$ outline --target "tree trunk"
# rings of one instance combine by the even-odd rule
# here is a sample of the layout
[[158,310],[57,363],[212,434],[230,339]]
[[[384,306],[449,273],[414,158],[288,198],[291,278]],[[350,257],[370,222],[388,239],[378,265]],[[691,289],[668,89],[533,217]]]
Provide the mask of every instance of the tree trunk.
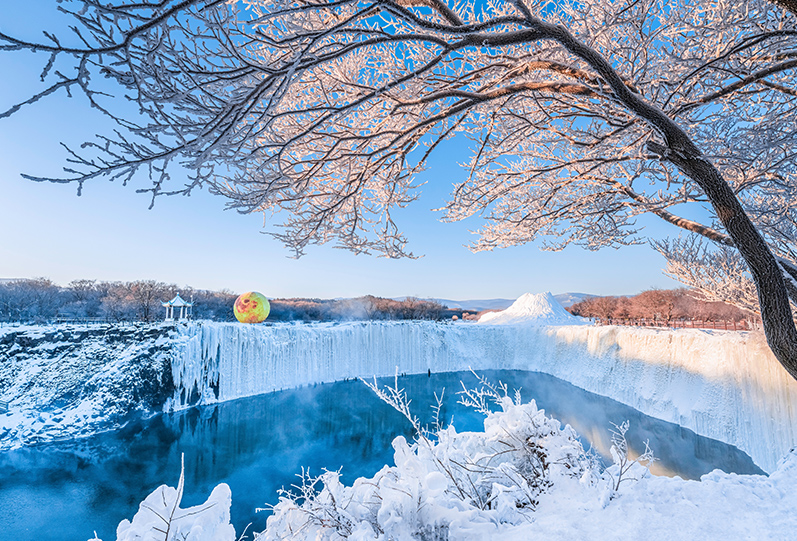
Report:
[[721,222],[749,267],[757,290],[764,330],[770,349],[788,372],[797,380],[797,330],[794,324],[786,285],[781,268],[768,246],[747,215],[733,192],[715,167],[704,157],[684,133],[682,137],[675,138],[666,146],[649,142],[650,149],[675,165],[688,176],[697,182],[711,202]]
[[[572,53],[586,62],[609,84],[616,98],[632,112],[653,126],[666,143],[648,142],[648,148],[665,160],[671,162],[699,185],[709,199],[723,225],[750,269],[757,291],[767,343],[775,356],[793,378],[797,381],[797,330],[793,320],[783,271],[768,246],[747,215],[730,187],[713,164],[705,158],[684,130],[671,118],[660,109],[649,103],[640,95],[629,89],[608,61],[595,50],[580,42],[564,26],[553,26],[533,17],[526,9],[527,18],[548,38],[556,40]],[[784,0],[790,5],[795,0]]]

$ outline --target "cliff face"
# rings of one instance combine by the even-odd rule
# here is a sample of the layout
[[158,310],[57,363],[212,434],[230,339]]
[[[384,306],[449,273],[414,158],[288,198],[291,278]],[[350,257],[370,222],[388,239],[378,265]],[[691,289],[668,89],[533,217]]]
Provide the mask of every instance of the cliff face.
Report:
[[589,391],[618,400],[647,414],[691,429],[697,433],[734,445],[749,454],[762,469],[773,472],[778,460],[797,443],[797,384],[774,358],[761,337],[752,333],[692,330],[677,331],[589,325],[552,326],[520,324],[443,324],[427,322],[359,322],[336,324],[252,326],[215,323],[193,324],[182,328],[176,342],[173,370],[175,407],[229,400],[308,384],[360,377],[390,376],[396,373],[451,372],[465,370],[512,369],[545,372]]
[[0,415],[0,450],[61,439],[66,439],[117,428],[135,415],[148,415],[162,410],[165,401],[172,395],[174,386],[171,373],[172,327],[159,325],[57,325],[0,328],[0,400],[9,403],[8,412]]
[[409,321],[308,324],[247,325],[205,322],[176,326],[56,326],[0,329],[0,400],[10,402],[10,412],[0,415],[0,450],[114,429],[136,415],[147,415],[166,409],[218,402],[316,383],[363,377],[466,370],[510,369],[544,372],[587,390],[625,403],[644,413],[691,429],[699,434],[737,446],[766,471],[774,471],[778,459],[797,444],[797,384],[779,365],[760,336],[750,333],[691,330],[676,331],[587,325],[455,324]]

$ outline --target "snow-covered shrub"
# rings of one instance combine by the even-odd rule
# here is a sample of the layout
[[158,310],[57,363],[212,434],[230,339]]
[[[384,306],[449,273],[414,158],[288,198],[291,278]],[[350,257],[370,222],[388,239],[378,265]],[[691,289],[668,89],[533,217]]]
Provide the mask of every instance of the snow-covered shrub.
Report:
[[[480,390],[463,390],[461,402],[485,413],[484,432],[457,432],[453,426],[442,427],[437,419],[433,429],[423,427],[409,409],[409,401],[396,382],[393,387],[378,388],[375,383],[369,385],[380,397],[408,418],[416,430],[416,440],[410,444],[401,435],[393,441],[395,467],[385,467],[370,479],[360,478],[350,488],[342,485],[336,472],[327,472],[315,478],[304,475],[297,492],[283,492],[268,521],[266,531],[255,538],[259,541],[273,541],[287,539],[380,539],[409,540],[480,539],[494,535],[502,523],[517,524],[532,520],[532,512],[550,486],[566,483],[590,487],[597,484],[600,474],[596,460],[586,453],[573,430],[546,416],[534,403],[520,404],[518,395],[514,400],[507,395],[505,386],[493,387],[483,381]],[[489,402],[497,404],[501,411],[489,411]]]
[[[154,491],[142,502],[132,521],[125,519],[117,527],[117,541],[235,541],[235,531],[230,522],[231,492],[228,485],[222,483],[216,486],[205,503],[185,509],[180,508],[184,486],[184,466],[183,464],[177,489],[163,485]],[[99,541],[95,534],[95,539],[90,541]]]
[[614,464],[606,470],[605,475],[609,478],[612,496],[618,491],[621,483],[630,480],[636,481],[648,474],[650,465],[657,460],[649,446],[649,440],[644,442],[645,448],[644,452],[636,458],[630,456],[626,434],[631,424],[627,420],[619,425],[615,425],[611,431],[612,437],[612,446],[610,450]]

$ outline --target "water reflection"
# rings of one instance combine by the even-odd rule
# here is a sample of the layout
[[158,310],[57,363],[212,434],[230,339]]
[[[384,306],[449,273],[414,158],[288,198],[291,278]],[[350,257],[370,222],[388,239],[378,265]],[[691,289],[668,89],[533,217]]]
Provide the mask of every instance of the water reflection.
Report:
[[[218,482],[228,482],[233,492],[232,518],[238,533],[251,521],[250,532],[265,528],[266,513],[255,513],[254,509],[277,501],[277,489],[290,486],[303,466],[314,472],[342,468],[343,482],[350,483],[358,476],[371,476],[385,464],[392,464],[391,441],[398,435],[412,436],[407,421],[375,397],[362,383],[354,381],[316,386],[249,398],[132,423],[122,430],[68,443],[55,444],[0,454],[0,529],[7,538],[46,540],[86,540],[96,531],[104,541],[115,539],[115,527],[122,518],[132,518],[141,500],[160,484],[177,485],[181,452],[185,453],[186,489],[183,505],[193,505],[203,501]],[[492,381],[502,380],[520,389],[525,402],[533,397],[548,414],[572,425],[597,452],[608,457],[610,425],[628,419],[632,423],[628,435],[632,450],[638,451],[646,438],[661,461],[655,464],[657,471],[694,479],[715,468],[738,473],[763,473],[738,449],[644,415],[635,410],[543,374],[514,371],[491,371],[483,373]],[[453,421],[458,430],[480,430],[483,417],[456,404],[461,379],[471,386],[477,382],[471,373],[452,373],[402,377],[399,384],[407,390],[417,415],[430,422],[434,391],[446,388],[442,417]]]

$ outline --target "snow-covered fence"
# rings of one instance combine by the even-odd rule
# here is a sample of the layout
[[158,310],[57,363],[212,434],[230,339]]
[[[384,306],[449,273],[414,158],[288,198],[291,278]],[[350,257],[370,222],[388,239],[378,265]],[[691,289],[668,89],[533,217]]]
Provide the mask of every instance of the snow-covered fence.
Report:
[[630,318],[622,319],[612,318],[607,320],[602,319],[598,319],[597,323],[603,325],[615,325],[645,327],[654,327],[679,329],[704,329],[734,331],[745,331],[752,330],[752,323],[747,321],[723,320],[711,321],[684,319],[672,319],[668,321],[664,319],[636,318]]

